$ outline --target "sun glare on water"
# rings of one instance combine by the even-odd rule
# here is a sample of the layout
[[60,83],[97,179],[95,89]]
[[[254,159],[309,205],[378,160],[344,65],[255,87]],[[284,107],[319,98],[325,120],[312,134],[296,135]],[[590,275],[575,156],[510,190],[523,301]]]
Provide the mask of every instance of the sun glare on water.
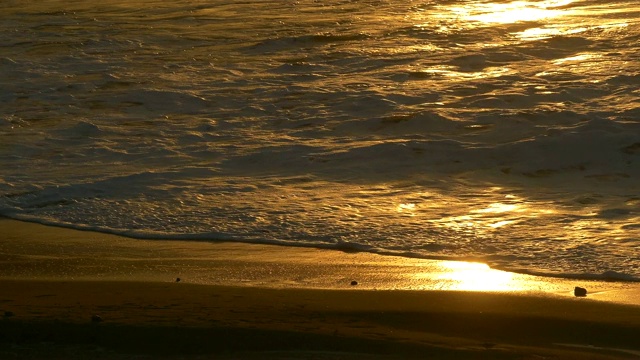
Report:
[[464,262],[447,262],[442,264],[447,270],[438,278],[448,290],[481,291],[509,291],[522,290],[512,273],[492,269],[487,265],[482,263]]
[[512,23],[524,21],[535,21],[543,19],[555,17],[566,12],[560,8],[573,2],[573,0],[565,0],[563,1],[544,1],[540,2],[524,1],[517,1],[505,3],[477,3],[472,5],[461,7],[454,7],[451,10],[462,18],[471,21],[477,21],[485,23]]
[[[466,28],[470,28],[495,24],[508,24],[522,22],[535,22],[573,14],[575,11],[569,8],[576,0],[563,0],[531,1],[520,0],[508,2],[485,2],[477,1],[464,3],[461,5],[437,5],[435,8],[435,14],[431,12],[423,18],[437,18],[450,25],[443,25],[442,31],[448,31],[452,29]],[[417,27],[427,26],[429,24],[416,24]],[[423,16],[417,15],[418,20]]]

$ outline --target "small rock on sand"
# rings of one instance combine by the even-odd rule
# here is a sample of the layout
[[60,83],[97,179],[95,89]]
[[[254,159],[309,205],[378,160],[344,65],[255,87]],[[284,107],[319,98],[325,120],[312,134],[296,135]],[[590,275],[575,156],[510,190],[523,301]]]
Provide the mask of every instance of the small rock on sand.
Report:
[[586,297],[587,295],[587,289],[579,287],[575,287],[574,291],[574,295],[577,297]]
[[352,282],[351,280],[351,285],[354,286],[358,285],[358,282],[354,280]]

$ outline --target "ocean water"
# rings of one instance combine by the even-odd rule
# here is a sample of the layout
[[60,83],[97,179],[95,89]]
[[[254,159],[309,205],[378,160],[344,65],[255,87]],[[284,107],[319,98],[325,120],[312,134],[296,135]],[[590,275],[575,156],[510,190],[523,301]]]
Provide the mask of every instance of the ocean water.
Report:
[[640,6],[636,1],[556,0],[487,1],[471,0],[242,0],[64,0],[23,1],[4,0],[0,28],[0,216],[144,238],[214,241],[225,240],[367,251],[413,257],[480,260],[501,269],[557,276],[640,280]]

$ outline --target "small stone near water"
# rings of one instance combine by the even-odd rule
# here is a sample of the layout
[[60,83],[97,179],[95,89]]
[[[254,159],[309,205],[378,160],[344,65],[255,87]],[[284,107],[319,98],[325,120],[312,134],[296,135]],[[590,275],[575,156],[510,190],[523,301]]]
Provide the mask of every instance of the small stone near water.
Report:
[[13,312],[9,311],[5,311],[4,313],[4,317],[7,318],[15,316],[15,314]]
[[95,323],[101,322],[104,320],[98,315],[94,315],[91,317],[91,321]]
[[358,285],[358,282],[354,280],[355,281],[351,281],[351,285],[354,286]]
[[180,277],[176,278],[175,282],[179,282],[182,280],[179,278]]
[[574,295],[577,297],[586,297],[587,295],[587,289],[579,287],[575,287],[574,291]]

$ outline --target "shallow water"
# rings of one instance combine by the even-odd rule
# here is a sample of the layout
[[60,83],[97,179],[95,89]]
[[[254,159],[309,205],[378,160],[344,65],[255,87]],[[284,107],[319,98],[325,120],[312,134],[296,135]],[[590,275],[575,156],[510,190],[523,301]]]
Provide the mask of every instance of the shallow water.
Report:
[[350,249],[429,258],[475,259],[509,270],[569,276],[640,278],[640,67],[640,6],[631,1],[519,1],[515,2],[375,0],[351,1],[142,1],[6,1],[0,35],[0,215],[40,222],[150,238],[247,241]]

